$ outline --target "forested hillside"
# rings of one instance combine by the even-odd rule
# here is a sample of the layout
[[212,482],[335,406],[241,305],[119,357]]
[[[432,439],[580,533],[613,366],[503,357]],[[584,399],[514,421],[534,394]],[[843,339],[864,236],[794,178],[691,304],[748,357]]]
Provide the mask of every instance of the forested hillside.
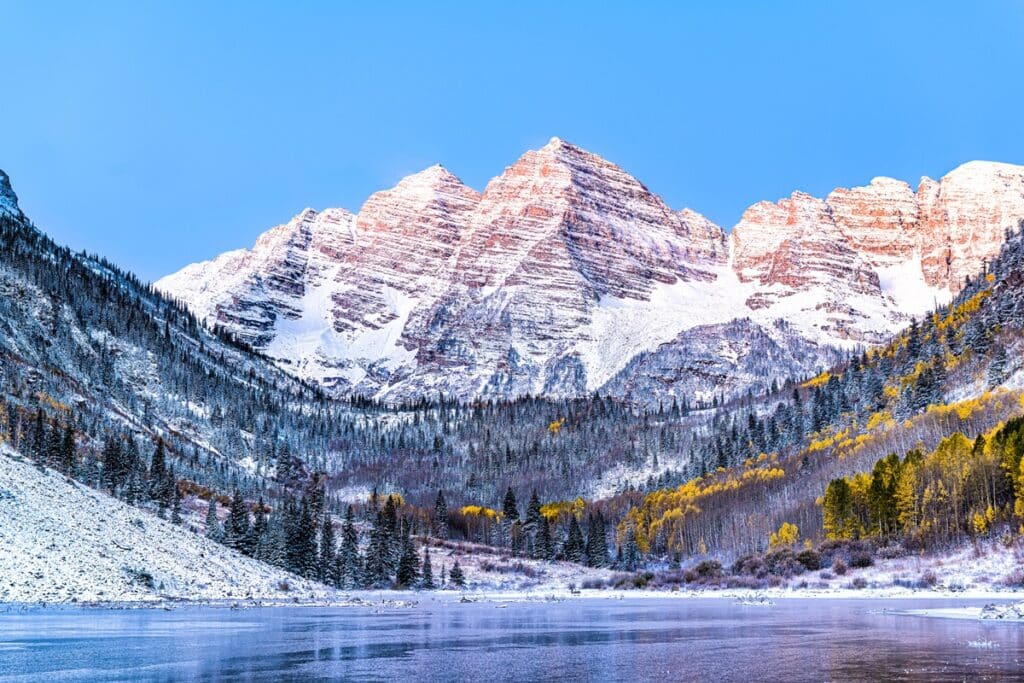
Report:
[[[652,554],[729,555],[766,548],[773,532],[792,523],[806,539],[869,537],[873,535],[926,545],[955,542],[999,528],[1015,532],[1020,523],[1020,422],[1012,419],[1024,412],[1021,356],[1024,324],[1024,241],[1019,233],[1009,236],[1000,256],[951,303],[912,325],[893,342],[801,384],[786,401],[748,413],[749,427],[740,441],[750,447],[739,465],[718,444],[731,442],[732,428],[721,423],[728,410],[715,418],[718,434],[705,441],[703,455],[696,459],[709,474],[691,479],[692,467],[679,487],[660,489],[645,496],[629,495],[606,503],[626,516],[619,525],[619,538],[633,537],[641,550]],[[724,453],[723,463],[737,466],[714,469],[706,466],[714,453]],[[803,432],[807,436],[775,442],[770,435]],[[795,422],[802,427],[786,432]]]
[[1024,326],[1024,239],[1010,234],[999,256],[951,302],[914,323],[887,346],[856,352],[832,369],[772,386],[766,395],[700,402],[683,399],[645,410],[606,396],[557,400],[534,398],[461,403],[441,397],[395,406],[357,398],[339,402],[279,371],[264,357],[220,330],[205,329],[189,312],[101,258],[69,252],[34,228],[18,210],[0,214],[0,439],[44,466],[203,533],[241,552],[311,578],[347,587],[425,582],[421,544],[467,542],[503,546],[512,554],[632,569],[648,563],[707,558],[730,559],[777,544],[867,537],[930,546],[1020,526],[1019,424],[1002,424],[1022,413],[1021,331]]

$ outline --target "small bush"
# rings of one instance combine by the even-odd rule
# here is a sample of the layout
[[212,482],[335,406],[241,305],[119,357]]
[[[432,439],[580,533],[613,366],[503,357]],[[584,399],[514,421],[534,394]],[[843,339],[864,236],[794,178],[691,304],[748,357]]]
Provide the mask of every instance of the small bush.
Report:
[[732,573],[738,575],[745,575],[763,578],[768,575],[768,568],[763,558],[758,555],[747,555],[736,560],[732,566]]
[[816,551],[808,549],[801,552],[796,555],[796,559],[807,571],[815,571],[821,568],[821,555]]
[[938,583],[938,579],[934,571],[930,570],[926,570],[921,576],[920,580],[923,585],[927,587],[934,587]]
[[784,549],[770,553],[765,556],[765,562],[768,567],[768,572],[773,575],[788,578],[803,573],[807,568],[799,561],[793,551],[788,549]]
[[596,578],[592,578],[581,581],[581,588],[586,589],[602,589],[606,587],[605,583],[602,579]]
[[764,579],[760,579],[752,576],[731,576],[726,579],[726,587],[731,589],[735,588],[742,589],[761,589],[766,587],[767,583]]
[[835,578],[833,573],[828,571],[823,571],[819,573],[819,578],[826,580],[830,580]]
[[151,573],[142,568],[134,568],[126,566],[123,569],[127,576],[130,583],[144,587],[152,590],[155,586],[155,580]]
[[288,580],[280,580],[277,585],[277,590],[283,592],[289,592],[291,588],[290,584]]
[[855,589],[861,590],[867,587],[868,583],[863,577],[857,577],[852,581],[851,586]]
[[634,575],[632,581],[635,588],[641,589],[646,588],[654,577],[653,572],[641,572]]
[[849,562],[849,566],[855,568],[866,568],[871,566],[875,563],[870,552],[864,551],[857,551],[851,554]]
[[836,559],[832,565],[832,569],[836,575],[841,576],[845,575],[847,571],[847,566],[845,562],[841,559]]
[[723,574],[721,563],[715,560],[703,560],[694,567],[694,570],[698,577],[703,578],[720,578]]

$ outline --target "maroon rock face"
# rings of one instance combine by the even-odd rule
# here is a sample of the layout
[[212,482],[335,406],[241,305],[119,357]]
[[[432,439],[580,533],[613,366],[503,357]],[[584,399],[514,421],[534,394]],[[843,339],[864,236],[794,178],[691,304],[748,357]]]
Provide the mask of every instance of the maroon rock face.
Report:
[[[748,317],[770,331],[780,319],[788,326],[776,345],[798,337],[823,352],[798,354],[820,364],[827,346],[880,342],[937,299],[946,298],[998,251],[1005,230],[1024,216],[1024,168],[972,161],[937,181],[924,179],[916,192],[903,182],[879,177],[866,187],[836,190],[821,200],[799,192],[777,203],[761,202],[750,207],[730,235],[692,210],[675,211],[618,166],[556,138],[539,150],[527,152],[478,194],[437,165],[370,197],[356,217],[342,210],[306,211],[261,236],[252,250],[231,252],[163,279],[156,286],[188,303],[201,318],[223,325],[268,353],[291,371],[341,392],[410,399],[439,392],[460,396],[576,395],[606,387],[659,386],[616,374],[644,371],[650,364],[628,362],[639,353],[694,341],[682,332],[703,325],[707,331],[748,329],[723,324]],[[724,383],[740,392],[754,372]],[[701,338],[702,354],[712,353],[716,340]],[[734,340],[720,345],[725,358],[736,351]],[[787,357],[785,372],[800,360]]]

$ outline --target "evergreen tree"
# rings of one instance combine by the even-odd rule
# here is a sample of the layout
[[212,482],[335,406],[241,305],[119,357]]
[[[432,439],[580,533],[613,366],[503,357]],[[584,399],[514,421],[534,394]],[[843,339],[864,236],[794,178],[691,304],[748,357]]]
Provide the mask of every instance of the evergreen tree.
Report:
[[[253,511],[253,521],[247,538],[246,545],[252,555],[257,557],[261,543],[263,542],[268,530],[268,523],[267,510],[261,495]],[[257,559],[263,559],[258,556]]]
[[628,571],[632,571],[636,570],[639,564],[639,549],[636,538],[635,531],[631,525],[627,530],[626,537],[624,543],[624,549],[622,549],[622,567]]
[[223,537],[221,526],[218,520],[216,510],[216,502],[215,497],[212,493],[209,500],[205,521],[206,536],[211,539],[220,542]]
[[515,495],[510,485],[505,494],[503,501],[503,510],[504,520],[509,524],[511,524],[519,519],[519,514]]
[[425,547],[422,568],[422,574],[420,582],[421,587],[428,590],[432,590],[436,587],[433,578],[432,568],[429,550],[429,547]]
[[608,551],[606,531],[604,517],[599,513],[589,516],[585,552],[586,564],[591,567],[603,567],[608,565]]
[[340,578],[336,575],[335,544],[333,524],[329,514],[325,513],[321,527],[318,564],[318,577],[321,582],[337,586]]
[[180,488],[176,485],[173,486],[173,498],[171,510],[171,522],[176,525],[180,525],[182,521],[181,510],[182,498]]
[[523,529],[523,533],[526,543],[526,549],[529,556],[534,558],[538,558],[542,556],[538,542],[538,536],[542,522],[541,505],[536,490],[533,490],[528,504]]
[[457,588],[461,588],[465,586],[465,576],[457,560],[456,560],[450,571],[449,576],[450,583]]
[[1003,383],[1007,378],[1007,367],[1008,361],[1005,349],[1001,344],[996,349],[992,356],[988,371],[988,383],[990,387],[996,387]]
[[293,535],[290,545],[292,552],[292,562],[295,567],[294,572],[308,579],[316,579],[316,522],[308,501],[303,499],[299,506],[293,529]]
[[150,492],[150,496],[155,499],[160,498],[163,492],[162,488],[165,482],[164,478],[166,471],[165,446],[162,438],[158,438],[154,453],[152,457],[149,472]]
[[73,474],[75,469],[76,459],[75,434],[70,419],[64,428],[60,449],[60,467],[61,471],[67,474]]
[[354,524],[354,511],[350,504],[346,510],[345,518],[342,528],[341,545],[338,558],[341,565],[341,571],[339,581],[342,588],[354,588],[359,582],[359,559],[358,536]]
[[366,550],[365,562],[366,572],[366,580],[369,585],[377,585],[385,583],[389,580],[390,568],[390,546],[388,525],[385,512],[382,510],[377,513],[370,535],[369,543]]
[[127,474],[120,439],[111,435],[106,438],[102,454],[104,485],[113,495],[124,481]]
[[405,535],[402,540],[400,558],[396,574],[396,581],[399,586],[407,588],[414,586],[419,575],[419,559],[415,548],[415,544],[411,536]]
[[575,515],[571,515],[568,534],[563,545],[562,556],[566,561],[578,563],[582,562],[584,558],[584,541],[580,527]]
[[[132,472],[128,477],[128,484],[125,490],[125,501],[130,505],[135,505],[142,502],[144,487],[141,475],[137,472]],[[159,516],[163,519],[163,510],[160,510]]]
[[229,511],[229,516],[225,523],[223,543],[231,548],[242,552],[246,552],[245,542],[249,534],[249,515],[240,491],[236,487],[231,501]]
[[447,539],[449,534],[448,523],[448,510],[446,501],[442,490],[438,490],[435,502],[434,514],[437,527],[436,531],[438,538]]
[[546,560],[551,560],[554,555],[554,541],[551,530],[550,522],[546,517],[542,516],[536,543],[537,557]]

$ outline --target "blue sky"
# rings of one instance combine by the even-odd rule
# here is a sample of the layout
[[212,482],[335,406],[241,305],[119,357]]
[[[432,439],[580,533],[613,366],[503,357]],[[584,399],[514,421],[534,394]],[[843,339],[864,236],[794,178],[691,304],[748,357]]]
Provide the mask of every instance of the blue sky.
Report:
[[0,6],[4,28],[0,51],[0,167],[9,172],[27,213],[61,242],[100,253],[150,279],[231,248],[249,245],[259,232],[308,206],[358,208],[369,194],[438,161],[478,189],[524,152],[557,135],[617,162],[677,208],[689,206],[728,228],[753,201],[783,197],[796,188],[820,195],[838,185],[862,184],[878,174],[916,182],[921,175],[938,176],[975,157],[1024,164],[1024,1],[962,2],[481,3],[151,2],[3,2]]

